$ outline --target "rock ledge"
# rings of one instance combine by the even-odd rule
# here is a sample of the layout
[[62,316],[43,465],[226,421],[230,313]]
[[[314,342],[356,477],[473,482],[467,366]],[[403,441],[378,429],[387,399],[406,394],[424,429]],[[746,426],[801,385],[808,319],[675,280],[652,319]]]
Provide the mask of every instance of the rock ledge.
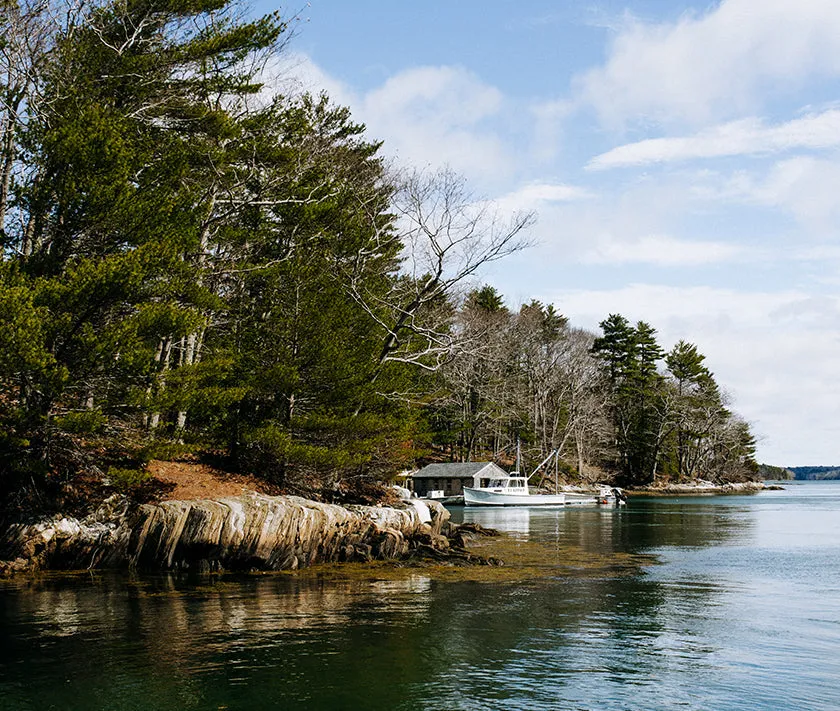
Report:
[[116,497],[106,500],[97,512],[82,520],[58,516],[36,522],[13,524],[0,534],[0,572],[40,569],[66,570],[96,568],[130,568],[144,570],[282,570],[329,562],[403,558],[421,547],[445,553],[450,545],[447,537],[449,512],[437,502],[406,502],[399,507],[337,506],[290,496],[275,497],[249,492],[243,495],[212,500],[174,500],[131,507],[126,500]]

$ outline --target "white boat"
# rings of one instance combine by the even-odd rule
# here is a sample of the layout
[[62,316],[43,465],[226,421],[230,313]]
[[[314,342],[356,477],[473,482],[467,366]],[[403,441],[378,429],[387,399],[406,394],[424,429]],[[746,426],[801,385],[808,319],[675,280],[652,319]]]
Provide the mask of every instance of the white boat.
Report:
[[[578,505],[619,505],[627,502],[622,490],[601,485],[597,495],[590,494],[559,492],[552,494],[534,494],[529,491],[528,483],[529,477],[519,475],[519,449],[517,445],[517,470],[507,477],[492,479],[477,487],[463,487],[464,504],[468,506],[555,506]],[[555,450],[534,470],[535,474],[551,457],[557,455]]]
[[602,486],[597,494],[591,494],[562,492],[551,494],[531,493],[528,488],[526,477],[511,476],[503,479],[491,480],[488,485],[476,488],[465,487],[463,492],[465,505],[472,506],[561,506],[584,505],[621,505],[627,502],[621,490]]
[[566,504],[566,493],[548,494],[530,494],[526,477],[510,476],[505,478],[490,480],[486,486],[478,487],[464,487],[463,492],[465,505],[506,506],[561,506]]

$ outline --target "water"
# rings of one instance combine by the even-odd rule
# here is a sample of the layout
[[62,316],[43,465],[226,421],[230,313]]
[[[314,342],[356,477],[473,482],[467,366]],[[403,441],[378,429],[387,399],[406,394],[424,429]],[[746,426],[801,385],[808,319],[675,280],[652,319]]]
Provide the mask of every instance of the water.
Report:
[[461,509],[453,516],[508,530],[525,547],[534,545],[558,565],[526,579],[491,582],[432,576],[422,570],[393,575],[352,577],[279,575],[193,580],[162,576],[86,575],[0,582],[0,709],[560,709],[789,709],[836,710],[840,689],[840,483],[808,482],[753,496],[632,500],[626,509],[520,510]]

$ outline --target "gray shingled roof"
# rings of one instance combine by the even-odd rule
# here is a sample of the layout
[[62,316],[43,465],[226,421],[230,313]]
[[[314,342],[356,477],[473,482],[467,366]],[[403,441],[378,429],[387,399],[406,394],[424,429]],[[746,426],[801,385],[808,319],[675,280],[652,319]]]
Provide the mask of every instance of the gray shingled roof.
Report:
[[466,462],[462,463],[437,463],[428,465],[414,474],[413,478],[462,478],[471,477],[488,467],[496,470],[496,474],[502,473],[506,475],[506,472],[492,462]]

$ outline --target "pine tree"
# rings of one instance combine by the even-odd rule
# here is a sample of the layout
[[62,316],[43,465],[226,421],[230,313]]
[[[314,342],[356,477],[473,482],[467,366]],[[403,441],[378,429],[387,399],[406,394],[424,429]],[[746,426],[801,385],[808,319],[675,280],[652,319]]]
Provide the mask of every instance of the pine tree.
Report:
[[[275,15],[248,23],[236,22],[220,1],[181,4],[155,0],[148,2],[115,2],[93,9],[81,24],[69,26],[54,39],[52,52],[42,61],[41,108],[28,122],[22,138],[21,181],[12,187],[21,229],[6,238],[9,263],[3,274],[6,290],[20,302],[41,357],[20,360],[11,380],[6,378],[0,416],[21,456],[14,459],[40,471],[64,475],[85,468],[85,454],[76,436],[105,428],[112,432],[135,423],[161,364],[161,343],[180,341],[206,324],[207,305],[213,296],[204,285],[200,264],[189,256],[200,249],[212,186],[204,178],[208,165],[208,145],[217,145],[235,129],[224,109],[209,107],[208,96],[226,97],[255,91],[258,87],[235,69],[247,57],[277,42],[285,27]],[[0,331],[14,332],[21,325],[20,314],[2,313]]]
[[661,453],[661,446],[667,436],[669,424],[666,404],[663,394],[663,380],[657,369],[657,363],[664,355],[655,338],[655,329],[641,320],[634,328],[623,316],[612,314],[600,324],[604,335],[594,340],[593,351],[602,361],[611,387],[613,419],[617,457],[625,484],[644,484],[654,480]]

